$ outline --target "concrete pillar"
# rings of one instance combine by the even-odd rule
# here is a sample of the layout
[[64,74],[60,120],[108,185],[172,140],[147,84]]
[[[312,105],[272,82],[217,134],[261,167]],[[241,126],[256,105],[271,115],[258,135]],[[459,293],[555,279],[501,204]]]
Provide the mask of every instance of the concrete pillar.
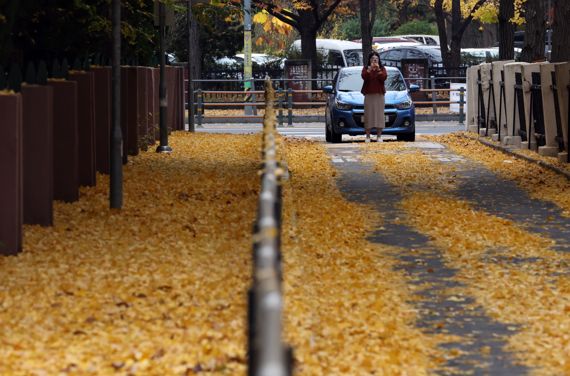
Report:
[[468,131],[473,132],[477,132],[477,82],[478,78],[477,73],[479,69],[479,66],[473,66],[468,68],[466,72],[467,77],[467,108],[466,127]]
[[494,109],[490,102],[490,92],[491,84],[490,86],[492,67],[492,63],[481,63],[480,66],[482,86],[482,90],[484,107],[485,113],[481,115],[484,116],[485,123],[481,125],[480,132],[480,136],[490,135],[494,133],[494,130],[489,129],[489,130],[486,129],[487,123],[491,129],[495,121]]
[[568,113],[569,110],[568,105],[568,92],[567,85],[570,84],[570,61],[563,64],[558,64],[555,66],[555,70],[557,81],[557,85],[559,89],[557,92],[560,105],[562,127],[564,138],[565,150],[566,151],[558,154],[559,160],[564,163],[567,162],[567,155],[569,147],[568,120],[569,122]]
[[[496,112],[495,116],[496,122],[496,128],[501,127],[500,134],[498,132],[491,135],[494,141],[499,141],[504,136],[507,131],[507,119],[506,102],[503,98],[503,102],[501,105],[501,94],[502,72],[504,75],[504,66],[505,64],[513,62],[513,60],[507,60],[503,61],[496,61],[492,63],[493,81],[493,85],[495,105]],[[500,121],[503,124],[499,124],[499,119]]]
[[[529,149],[538,151],[538,144],[534,134],[544,132],[541,130],[537,129],[538,121],[538,116],[534,113],[541,109],[541,101],[538,101],[539,105],[539,108],[533,110],[533,114],[531,114],[531,104],[532,92],[531,88],[533,84],[533,74],[537,74],[540,79],[540,66],[548,63],[530,63],[522,66],[523,80],[524,104],[524,111],[526,118],[526,127],[527,141],[521,143],[521,148]],[[542,114],[538,115],[542,117]]]
[[555,66],[561,64],[567,64],[565,63],[560,63],[556,64],[542,64],[540,67],[541,80],[542,102],[544,115],[545,135],[545,146],[539,146],[538,151],[540,155],[556,157],[559,151],[559,145],[556,139],[558,132],[557,128],[562,126],[560,115],[560,103],[559,105],[557,114],[555,103],[555,93],[552,89],[553,81],[552,75],[555,74]]
[[[525,124],[524,107],[523,103],[516,103],[516,111],[514,111],[517,98],[515,98],[515,90],[514,90],[516,81],[515,78],[517,73],[522,75],[522,66],[528,64],[523,62],[513,62],[504,65],[505,81],[505,85],[507,120],[507,131],[502,140],[503,145],[504,145],[516,148],[520,148],[522,139],[519,132],[521,121]],[[521,113],[523,113],[523,119],[519,118]]]

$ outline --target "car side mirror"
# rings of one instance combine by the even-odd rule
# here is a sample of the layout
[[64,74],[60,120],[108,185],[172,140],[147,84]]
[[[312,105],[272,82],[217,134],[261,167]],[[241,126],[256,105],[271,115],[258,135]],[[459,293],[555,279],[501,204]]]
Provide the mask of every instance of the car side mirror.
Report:
[[332,94],[334,91],[333,86],[331,85],[327,85],[322,88],[323,93]]
[[410,93],[417,92],[421,89],[420,88],[419,86],[415,84],[411,84],[409,87],[409,91]]

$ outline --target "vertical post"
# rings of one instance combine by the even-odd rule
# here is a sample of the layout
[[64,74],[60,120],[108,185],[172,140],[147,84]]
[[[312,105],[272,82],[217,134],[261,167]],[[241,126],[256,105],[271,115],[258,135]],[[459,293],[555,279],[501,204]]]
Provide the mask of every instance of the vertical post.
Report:
[[188,70],[188,80],[187,87],[188,93],[187,97],[188,115],[188,132],[195,132],[194,115],[193,92],[191,55],[192,45],[192,24],[193,20],[192,7],[192,0],[188,0],[187,18],[188,40],[188,46],[187,44],[188,51],[187,56],[188,62],[187,66]]
[[112,39],[113,43],[112,56],[112,121],[110,156],[110,183],[109,200],[111,209],[121,209],[123,201],[123,177],[122,162],[123,140],[120,121],[121,117],[120,108],[121,107],[120,100],[121,77],[120,72],[121,48],[121,5],[120,0],[113,0],[112,7]]
[[203,90],[199,89],[197,91],[197,109],[198,113],[197,118],[198,122],[198,126],[201,126],[202,124],[202,117],[204,112],[203,109],[203,96],[202,91]]
[[159,93],[159,119],[160,139],[160,143],[156,150],[157,153],[168,153],[172,152],[172,148],[168,144],[167,110],[166,87],[165,67],[166,63],[165,48],[166,17],[165,4],[161,1],[159,3],[159,36],[160,70]]
[[289,88],[287,90],[287,95],[288,115],[288,126],[292,126],[292,119],[293,99],[293,95],[292,90],[293,89]]
[[459,125],[464,125],[464,87],[460,87],[459,111]]
[[437,94],[435,90],[435,76],[431,76],[430,79],[431,83],[432,95],[431,97],[433,105],[432,104],[433,114],[436,115],[437,113],[437,104],[436,102],[437,98]]
[[[251,43],[252,30],[251,7],[251,0],[244,0],[244,78],[245,102],[252,102],[252,98],[251,91],[254,90],[252,76]],[[253,115],[253,106],[244,106],[245,115]]]
[[283,98],[284,92],[281,87],[278,90],[278,113],[279,123],[279,127],[283,127]]

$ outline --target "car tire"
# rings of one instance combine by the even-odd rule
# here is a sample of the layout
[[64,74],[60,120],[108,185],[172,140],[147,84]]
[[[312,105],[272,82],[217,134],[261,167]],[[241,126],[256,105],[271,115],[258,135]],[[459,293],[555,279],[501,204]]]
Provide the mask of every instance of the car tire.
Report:
[[335,132],[334,127],[331,127],[331,139],[332,143],[341,143],[342,141],[342,133],[339,133]]
[[413,133],[409,133],[405,134],[397,135],[397,139],[398,141],[413,142],[415,141],[415,132]]
[[326,142],[332,142],[331,130],[331,126],[330,121],[329,122],[330,116],[328,110],[327,111],[325,117],[325,136]]

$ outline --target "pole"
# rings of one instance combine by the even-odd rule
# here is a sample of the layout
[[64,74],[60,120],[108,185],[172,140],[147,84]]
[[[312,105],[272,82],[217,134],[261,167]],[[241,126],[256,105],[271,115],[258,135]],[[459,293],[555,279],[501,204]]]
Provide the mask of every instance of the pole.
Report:
[[194,97],[193,93],[192,72],[191,53],[192,47],[192,24],[193,20],[192,7],[192,0],[188,0],[187,18],[188,38],[188,52],[187,56],[188,62],[188,80],[187,89],[188,93],[187,97],[188,115],[188,132],[195,132],[194,111],[194,106],[193,101]]
[[[252,101],[252,96],[249,92],[254,89],[252,79],[252,71],[251,48],[252,25],[251,10],[251,0],[244,0],[244,88],[246,93],[245,98],[246,103]],[[253,106],[244,106],[245,115],[253,115]]]
[[160,70],[159,93],[159,116],[160,138],[160,143],[156,150],[157,153],[168,153],[172,152],[172,148],[168,144],[167,110],[166,87],[165,67],[166,63],[165,50],[165,42],[166,14],[165,5],[161,0],[159,3],[159,30]]
[[121,51],[121,4],[120,0],[113,0],[112,5],[112,39],[113,45],[112,52],[112,120],[110,156],[110,183],[109,200],[111,209],[121,209],[123,201],[123,176],[122,163],[123,141],[120,121],[121,117],[120,109],[121,81],[120,69]]

